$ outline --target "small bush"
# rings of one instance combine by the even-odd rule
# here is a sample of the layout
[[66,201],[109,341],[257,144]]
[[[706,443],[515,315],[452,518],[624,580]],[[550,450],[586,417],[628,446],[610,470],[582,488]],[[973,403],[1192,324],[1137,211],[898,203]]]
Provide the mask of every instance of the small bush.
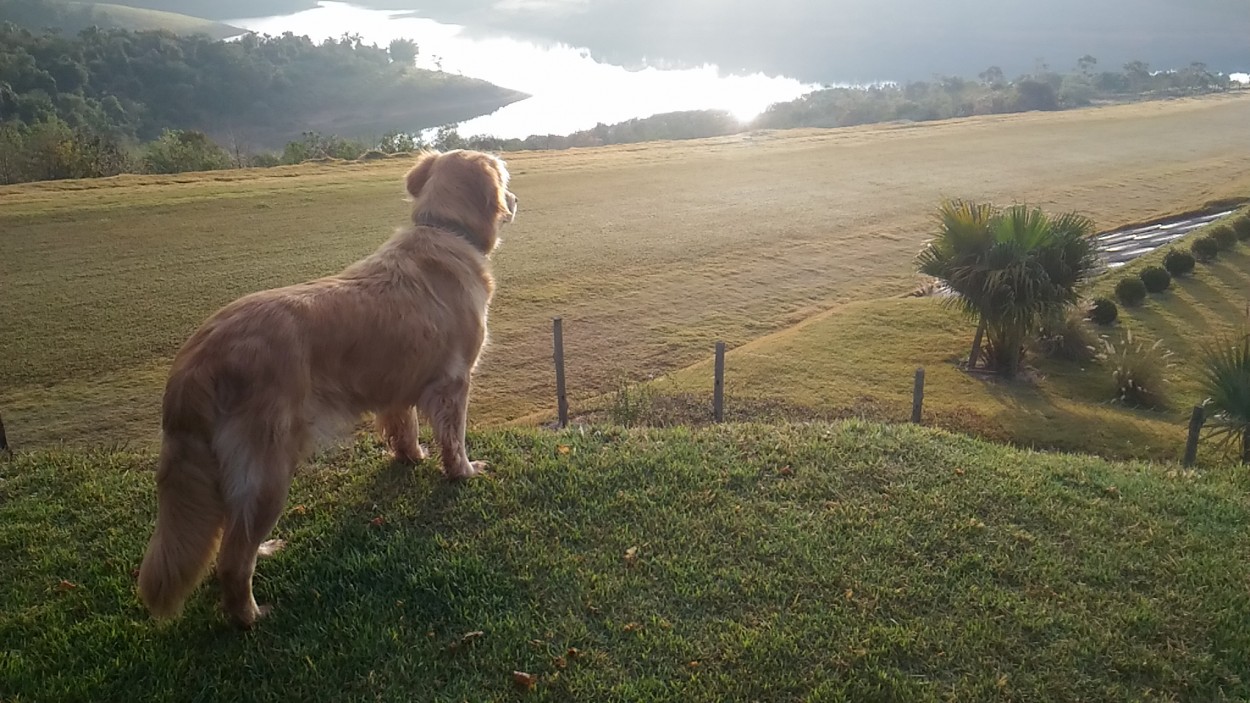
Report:
[[1115,322],[1118,317],[1118,308],[1113,300],[1106,298],[1098,298],[1093,301],[1089,311],[1089,319],[1093,322],[1100,325],[1109,325]]
[[1151,408],[1160,408],[1166,404],[1167,371],[1172,365],[1170,361],[1171,352],[1163,348],[1160,340],[1149,346],[1134,340],[1131,330],[1125,333],[1117,344],[1104,338],[1104,347],[1114,386],[1115,401],[1130,405]]
[[1197,260],[1203,262],[1211,262],[1217,258],[1220,247],[1214,238],[1209,235],[1205,235],[1195,240],[1191,245],[1191,251]]
[[1243,241],[1250,240],[1250,213],[1245,213],[1231,224],[1238,240]]
[[617,388],[612,394],[608,413],[612,423],[626,427],[632,427],[647,424],[654,410],[655,394],[650,384],[633,384],[626,377],[622,376],[617,379]]
[[1192,272],[1195,266],[1195,258],[1191,253],[1176,249],[1169,250],[1164,258],[1163,263],[1164,268],[1174,277],[1184,276]]
[[1117,298],[1125,305],[1130,307],[1139,305],[1145,300],[1147,293],[1147,289],[1140,277],[1131,276],[1123,278],[1116,286],[1115,293]]
[[1147,291],[1151,293],[1160,293],[1165,291],[1170,287],[1172,278],[1168,271],[1161,267],[1157,266],[1151,266],[1142,270],[1139,275]]
[[1038,341],[1038,349],[1047,357],[1066,361],[1085,362],[1094,360],[1098,355],[1099,339],[1089,326],[1081,309],[1073,306],[1043,325]]
[[1227,224],[1221,224],[1212,228],[1209,235],[1216,243],[1219,249],[1223,251],[1227,251],[1233,249],[1237,243],[1238,239],[1237,235],[1231,226]]

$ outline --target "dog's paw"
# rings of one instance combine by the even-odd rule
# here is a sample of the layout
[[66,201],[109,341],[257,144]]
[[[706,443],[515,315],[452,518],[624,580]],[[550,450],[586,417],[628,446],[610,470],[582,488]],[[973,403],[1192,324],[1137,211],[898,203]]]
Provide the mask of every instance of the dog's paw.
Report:
[[257,557],[264,558],[270,557],[276,554],[286,547],[286,540],[278,539],[273,539],[264,542],[260,545],[257,551]]
[[483,473],[488,469],[489,464],[482,461],[469,462],[459,470],[446,473],[449,480],[461,480],[468,479]]

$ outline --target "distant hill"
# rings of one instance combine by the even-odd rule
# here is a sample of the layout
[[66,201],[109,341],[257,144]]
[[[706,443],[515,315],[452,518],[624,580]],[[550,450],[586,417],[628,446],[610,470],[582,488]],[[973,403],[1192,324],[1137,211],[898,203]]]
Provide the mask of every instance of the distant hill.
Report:
[[72,0],[0,0],[0,22],[9,22],[32,30],[57,29],[64,33],[73,34],[93,25],[103,29],[123,29],[132,31],[163,30],[182,35],[202,34],[214,39],[222,39],[243,34],[246,30],[218,22],[178,13],[106,3],[79,2]]

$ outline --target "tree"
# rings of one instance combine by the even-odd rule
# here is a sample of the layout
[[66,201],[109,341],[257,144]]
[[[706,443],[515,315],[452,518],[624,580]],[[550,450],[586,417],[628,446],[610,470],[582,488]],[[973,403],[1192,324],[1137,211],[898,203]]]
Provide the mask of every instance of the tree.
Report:
[[1091,55],[1087,54],[1077,59],[1077,65],[1082,74],[1089,75],[1091,74],[1093,69],[1097,64],[1097,59]]
[[1243,334],[1233,341],[1222,339],[1205,347],[1202,358],[1202,390],[1207,397],[1204,402],[1209,414],[1206,425],[1209,434],[1222,448],[1228,448],[1240,441],[1240,456],[1242,464],[1250,464],[1250,334]]
[[1018,81],[1016,85],[1017,101],[1017,109],[1021,111],[1029,111],[1034,110],[1051,111],[1059,109],[1059,99],[1056,89],[1048,83],[1030,78]]
[[415,41],[405,38],[398,38],[391,41],[388,48],[388,53],[392,61],[397,64],[406,67],[410,67],[414,65],[418,54],[418,46]]
[[1003,70],[997,66],[991,66],[984,71],[978,74],[979,79],[986,85],[994,89],[1000,88],[1006,85],[1006,79]]
[[219,146],[210,140],[204,133],[192,130],[166,130],[160,138],[148,145],[143,156],[143,168],[145,172],[165,174],[194,171],[225,169],[231,167],[231,160],[229,154]]
[[990,366],[1008,378],[1019,372],[1025,341],[1039,330],[1042,323],[1078,301],[1078,288],[1099,264],[1092,236],[1093,221],[1071,212],[1052,219],[1040,209],[1017,205],[998,212],[991,205],[949,200],[940,207],[938,235],[920,253],[917,260],[919,272],[939,279],[953,292],[952,303],[980,320],[988,338]]

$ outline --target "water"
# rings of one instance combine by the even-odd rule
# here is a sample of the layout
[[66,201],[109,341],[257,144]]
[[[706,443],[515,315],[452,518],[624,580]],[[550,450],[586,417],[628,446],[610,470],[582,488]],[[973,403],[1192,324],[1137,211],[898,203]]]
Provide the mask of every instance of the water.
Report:
[[231,20],[228,24],[275,36],[287,31],[319,41],[349,33],[360,34],[365,42],[385,46],[394,38],[411,38],[419,44],[418,66],[478,78],[534,96],[488,115],[462,123],[458,129],[463,136],[487,134],[505,138],[522,138],[534,134],[566,134],[594,127],[598,122],[609,124],[671,111],[709,109],[724,109],[745,123],[771,104],[791,100],[820,87],[788,78],[753,75],[720,75],[715,66],[679,70],[631,69],[593,60],[587,50],[560,44],[545,46],[506,37],[484,38],[467,36],[462,27],[410,16],[406,13],[369,10],[337,2],[323,2],[315,9],[284,16]]

